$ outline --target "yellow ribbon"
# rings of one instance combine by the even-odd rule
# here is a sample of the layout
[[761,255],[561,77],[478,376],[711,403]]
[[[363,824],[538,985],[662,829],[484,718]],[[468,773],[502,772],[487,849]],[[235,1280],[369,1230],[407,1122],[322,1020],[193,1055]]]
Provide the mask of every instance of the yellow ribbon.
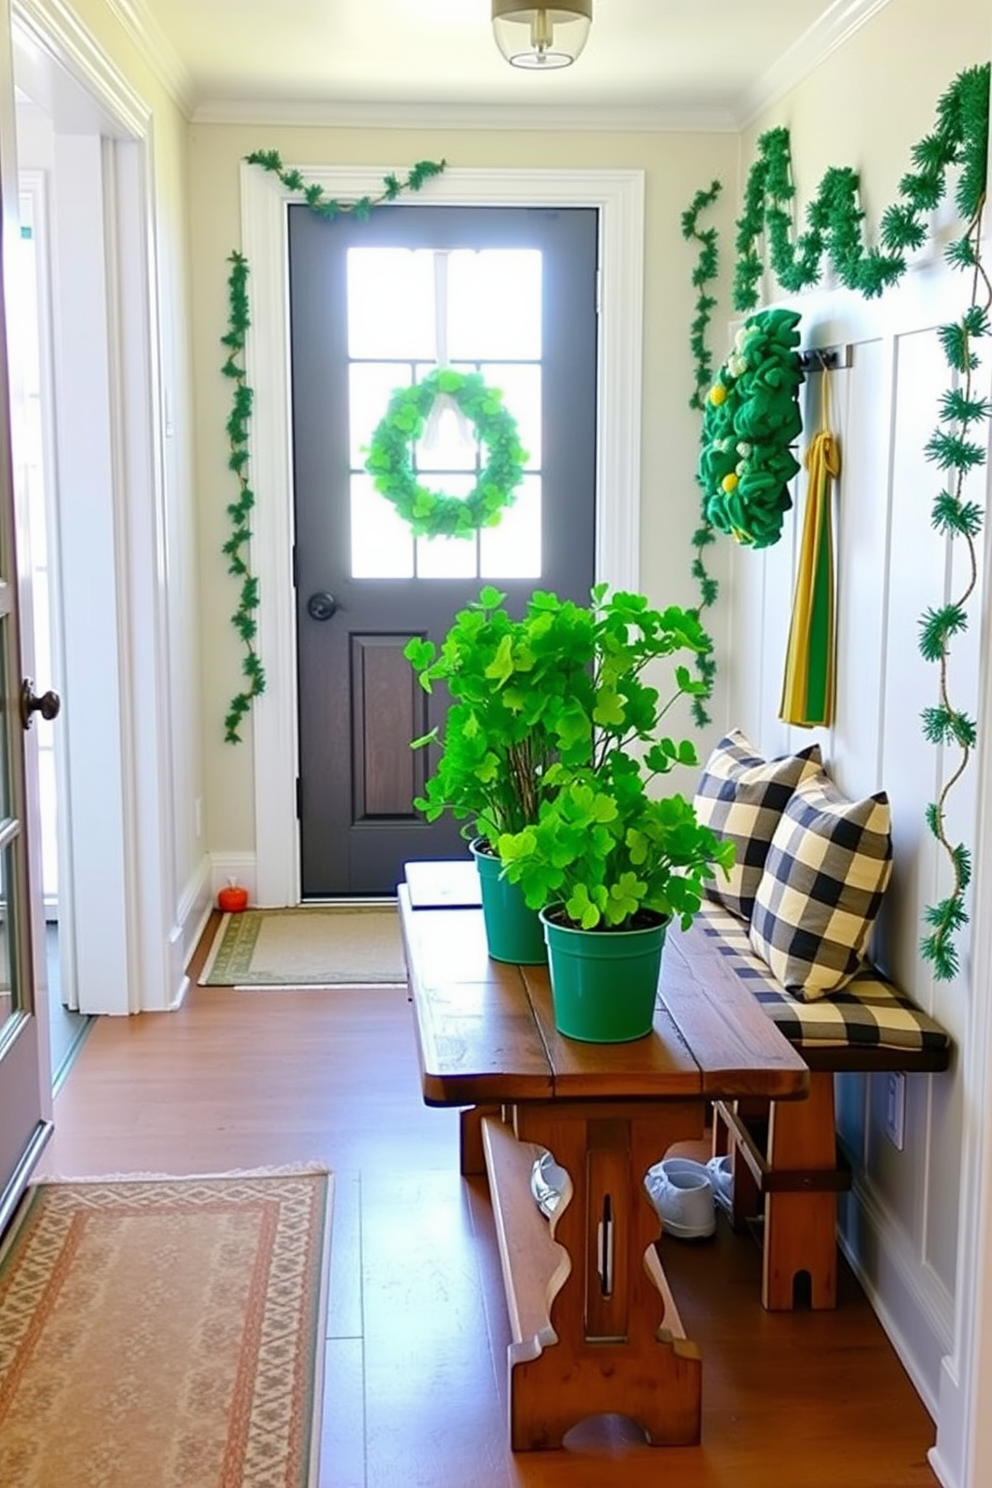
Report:
[[831,502],[831,482],[840,474],[841,462],[837,439],[825,426],[830,393],[824,376],[822,427],[810,442],[804,461],[808,474],[808,490],[792,616],[787,649],[780,715],[783,721],[801,726],[829,725],[833,722],[835,701],[835,615]]

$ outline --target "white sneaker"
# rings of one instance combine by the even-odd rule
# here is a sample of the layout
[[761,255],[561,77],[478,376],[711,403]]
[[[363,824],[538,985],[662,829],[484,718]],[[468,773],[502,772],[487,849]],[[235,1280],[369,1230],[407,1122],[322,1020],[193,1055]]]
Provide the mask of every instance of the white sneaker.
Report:
[[707,1238],[715,1232],[715,1215],[714,1192],[707,1166],[689,1159],[674,1158],[664,1160],[652,1166],[645,1177],[645,1186],[661,1220],[665,1232],[681,1239]]
[[733,1197],[733,1177],[732,1160],[729,1154],[709,1159],[706,1165],[716,1201],[728,1212],[732,1209]]
[[564,1197],[570,1197],[572,1190],[571,1180],[565,1169],[560,1166],[549,1151],[545,1150],[533,1164],[530,1183],[532,1195],[546,1218],[551,1218]]

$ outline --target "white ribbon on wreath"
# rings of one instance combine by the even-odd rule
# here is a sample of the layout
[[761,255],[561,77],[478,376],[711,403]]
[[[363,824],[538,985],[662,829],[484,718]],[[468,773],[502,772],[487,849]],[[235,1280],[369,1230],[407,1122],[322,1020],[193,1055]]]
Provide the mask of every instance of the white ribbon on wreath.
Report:
[[[424,432],[420,442],[425,450],[433,451],[444,445],[446,437],[441,422],[454,420],[454,440],[459,445],[475,452],[476,442],[472,425],[451,394],[441,392],[437,395],[425,422]],[[449,367],[448,340],[449,299],[448,286],[449,250],[434,250],[435,321],[435,359],[437,369]]]

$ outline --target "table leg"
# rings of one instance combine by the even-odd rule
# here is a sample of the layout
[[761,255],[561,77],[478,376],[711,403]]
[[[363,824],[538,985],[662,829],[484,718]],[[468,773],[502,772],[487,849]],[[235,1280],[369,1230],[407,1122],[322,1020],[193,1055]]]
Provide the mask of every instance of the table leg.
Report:
[[572,1265],[549,1301],[550,1322],[558,1341],[529,1359],[511,1356],[509,1381],[511,1444],[514,1450],[560,1446],[567,1430],[589,1415],[618,1411],[638,1421],[653,1444],[693,1444],[699,1441],[701,1370],[699,1351],[687,1338],[655,1248],[661,1226],[643,1186],[643,1175],[674,1142],[701,1137],[704,1123],[703,1103],[668,1104],[516,1106],[515,1128],[518,1138],[548,1147],[573,1181],[573,1197],[553,1218],[554,1240],[566,1249]]

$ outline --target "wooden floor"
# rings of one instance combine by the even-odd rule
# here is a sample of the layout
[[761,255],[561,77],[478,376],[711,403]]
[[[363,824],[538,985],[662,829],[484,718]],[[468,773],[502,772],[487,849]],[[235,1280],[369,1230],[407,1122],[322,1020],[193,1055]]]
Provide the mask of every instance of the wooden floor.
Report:
[[337,1173],[320,1488],[723,1488],[931,1488],[937,1481],[925,1461],[934,1428],[864,1298],[845,1271],[837,1313],[766,1314],[759,1305],[759,1253],[750,1237],[732,1236],[722,1221],[714,1241],[663,1241],[663,1255],[688,1332],[703,1350],[703,1442],[698,1448],[650,1448],[622,1417],[587,1424],[572,1433],[567,1451],[515,1455],[507,1448],[505,1358],[508,1333],[496,1245],[485,1184],[457,1176],[457,1114],[421,1103],[408,1002],[402,989],[260,992],[194,988],[179,1013],[98,1020],[57,1098],[55,1136],[43,1160],[43,1174],[77,1176],[124,1172],[204,1173],[321,1159]]

